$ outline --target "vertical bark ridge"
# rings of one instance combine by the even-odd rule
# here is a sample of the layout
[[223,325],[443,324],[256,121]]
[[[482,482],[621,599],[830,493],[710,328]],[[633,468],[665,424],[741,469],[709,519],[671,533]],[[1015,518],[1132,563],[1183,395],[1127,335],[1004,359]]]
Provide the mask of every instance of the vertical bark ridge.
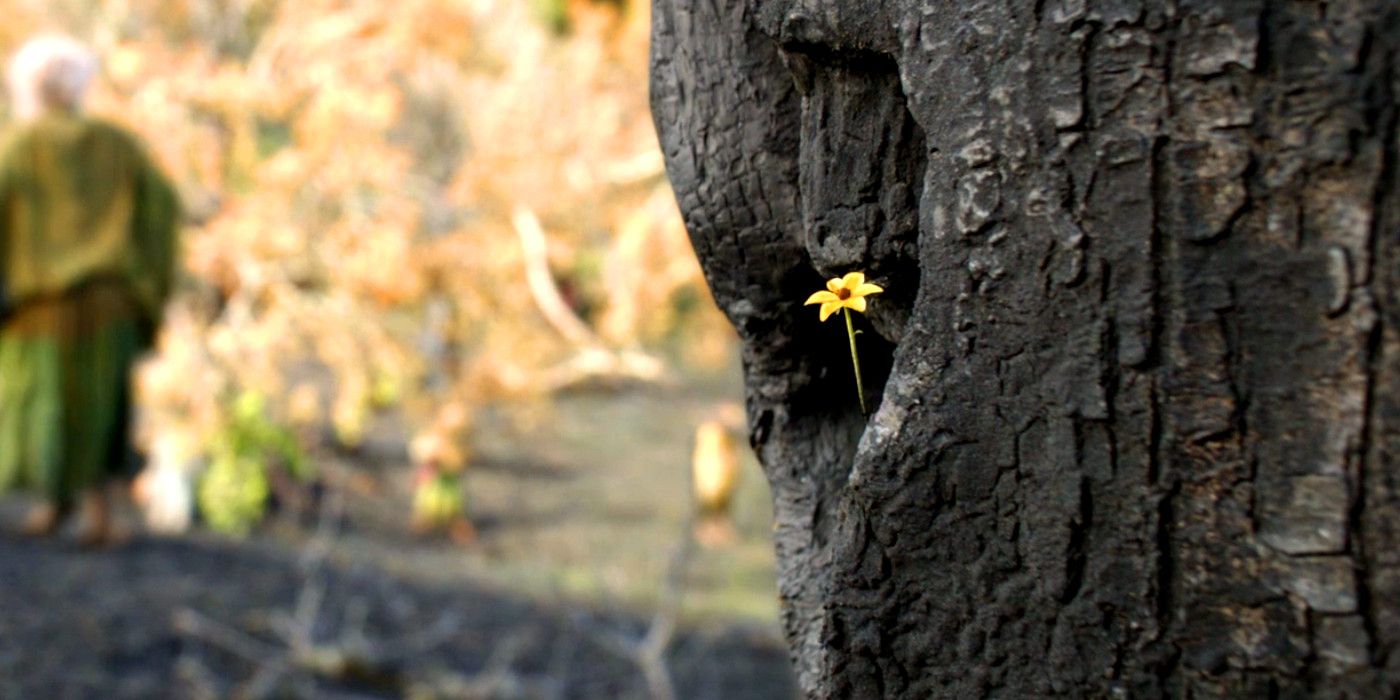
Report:
[[1348,522],[1356,536],[1355,547],[1359,561],[1358,594],[1364,633],[1371,644],[1367,647],[1375,675],[1389,678],[1390,692],[1397,693],[1395,677],[1400,674],[1400,617],[1391,603],[1400,595],[1400,542],[1396,525],[1400,510],[1396,479],[1397,465],[1394,455],[1397,410],[1394,388],[1400,379],[1396,366],[1400,340],[1397,334],[1397,286],[1395,275],[1397,260],[1396,234],[1400,229],[1400,180],[1397,176],[1397,151],[1400,147],[1396,104],[1400,96],[1400,73],[1396,63],[1400,58],[1400,10],[1393,9],[1373,29],[1367,63],[1376,70],[1375,100],[1378,107],[1379,136],[1384,142],[1384,158],[1374,195],[1375,217],[1371,237],[1372,283],[1376,291],[1378,321],[1369,345],[1364,451],[1354,505]]

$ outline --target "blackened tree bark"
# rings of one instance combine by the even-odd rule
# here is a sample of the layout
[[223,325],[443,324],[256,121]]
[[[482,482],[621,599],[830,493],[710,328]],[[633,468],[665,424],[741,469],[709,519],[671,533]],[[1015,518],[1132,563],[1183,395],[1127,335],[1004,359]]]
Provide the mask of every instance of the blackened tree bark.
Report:
[[[784,619],[803,687],[813,697],[1088,697],[1393,696],[1400,687],[1400,197],[1396,176],[1400,25],[1394,0],[1037,0],[655,0],[652,89],[655,118],[675,191],[716,298],[742,335],[751,437],[774,489]],[[841,323],[822,325],[802,301],[829,276],[862,269],[890,291],[874,300],[861,338],[873,415],[858,412]]]

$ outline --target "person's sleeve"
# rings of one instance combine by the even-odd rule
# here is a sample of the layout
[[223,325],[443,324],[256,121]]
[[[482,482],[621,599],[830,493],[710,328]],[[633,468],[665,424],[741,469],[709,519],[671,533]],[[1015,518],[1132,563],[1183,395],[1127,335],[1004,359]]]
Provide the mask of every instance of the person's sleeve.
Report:
[[10,213],[14,192],[14,181],[11,152],[12,141],[7,135],[0,144],[0,320],[6,319],[13,310],[13,300],[9,277],[10,263],[10,249],[12,245],[10,228],[11,218]]
[[160,323],[162,309],[172,290],[175,281],[181,208],[178,196],[173,186],[150,160],[142,154],[134,191],[136,198],[133,221],[133,242],[139,263],[135,285],[153,330]]

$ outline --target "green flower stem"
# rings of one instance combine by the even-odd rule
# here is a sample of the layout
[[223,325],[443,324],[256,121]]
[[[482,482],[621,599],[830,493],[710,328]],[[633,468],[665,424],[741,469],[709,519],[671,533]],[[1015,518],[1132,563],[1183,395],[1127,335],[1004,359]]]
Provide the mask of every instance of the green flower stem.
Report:
[[861,409],[863,415],[868,415],[868,411],[865,404],[862,377],[859,361],[856,340],[856,333],[853,326],[852,315],[850,308],[843,308],[848,335],[859,401]]

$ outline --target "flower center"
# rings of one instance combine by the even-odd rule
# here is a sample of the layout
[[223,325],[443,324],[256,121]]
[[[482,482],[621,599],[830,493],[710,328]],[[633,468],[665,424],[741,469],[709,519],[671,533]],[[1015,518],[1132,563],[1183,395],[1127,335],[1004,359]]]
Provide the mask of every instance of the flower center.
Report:
[[843,300],[850,298],[851,294],[850,290],[846,288],[841,288],[836,292],[838,299]]

